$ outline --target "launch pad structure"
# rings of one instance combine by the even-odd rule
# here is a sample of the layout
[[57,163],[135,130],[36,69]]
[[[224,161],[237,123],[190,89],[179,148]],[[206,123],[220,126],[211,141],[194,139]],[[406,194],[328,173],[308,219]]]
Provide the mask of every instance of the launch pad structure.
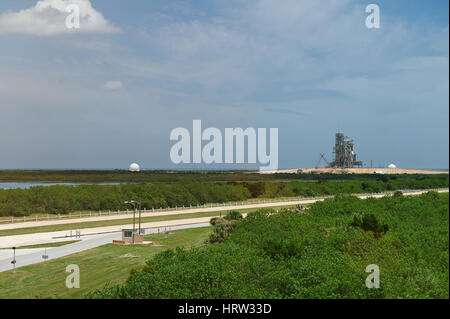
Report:
[[[334,157],[332,162],[329,162],[326,158],[325,153],[320,153],[320,158],[316,166],[312,168],[304,168],[284,169],[269,171],[260,171],[259,174],[273,174],[277,173],[284,174],[429,174],[448,174],[448,171],[416,169],[411,169],[397,168],[396,165],[392,164],[387,167],[372,168],[372,161],[370,161],[370,167],[363,167],[363,162],[357,159],[354,149],[354,141],[349,137],[338,131],[335,135],[335,144],[333,148]],[[322,160],[326,163],[326,167],[320,167]]]
[[335,145],[333,148],[334,159],[333,162],[329,163],[329,167],[338,168],[347,168],[362,167],[363,165],[362,161],[358,161],[355,154],[354,149],[354,141],[347,136],[342,133],[338,132],[335,136]]

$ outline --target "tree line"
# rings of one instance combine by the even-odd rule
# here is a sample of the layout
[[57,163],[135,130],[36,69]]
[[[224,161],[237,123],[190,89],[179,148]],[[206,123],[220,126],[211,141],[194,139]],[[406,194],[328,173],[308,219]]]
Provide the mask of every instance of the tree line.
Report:
[[[374,174],[293,174],[289,173],[261,174],[255,171],[207,170],[209,171],[193,170],[143,170],[139,173],[135,173],[124,170],[0,170],[0,182],[57,182],[80,183],[152,183],[199,182],[215,182],[276,181],[285,180],[289,181],[298,180],[378,180],[380,175]],[[399,175],[402,179],[405,178],[415,179],[421,177],[436,176],[440,176],[444,177],[449,175],[444,173],[437,175],[423,175],[407,174]]]
[[124,202],[131,200],[140,201],[142,209],[190,206],[209,203],[224,203],[232,201],[242,201],[255,198],[274,198],[299,196],[306,197],[325,195],[359,193],[372,193],[400,189],[425,189],[443,187],[448,187],[448,175],[444,177],[431,176],[414,178],[392,177],[383,176],[377,179],[340,181],[312,181],[272,182],[268,181],[254,182],[199,182],[155,183],[134,183],[115,185],[87,185],[69,186],[65,185],[45,186],[38,186],[27,189],[0,189],[0,216],[26,216],[32,214],[66,214],[79,211],[92,211],[123,210],[129,208]]

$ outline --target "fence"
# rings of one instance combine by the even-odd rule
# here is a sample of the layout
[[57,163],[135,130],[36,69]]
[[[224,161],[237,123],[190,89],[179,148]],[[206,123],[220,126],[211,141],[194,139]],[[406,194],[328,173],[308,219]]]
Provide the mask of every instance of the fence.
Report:
[[[313,200],[321,200],[334,197],[334,195],[327,195],[329,196],[309,197],[299,197],[284,199],[271,199],[256,201],[234,202],[222,203],[206,204],[194,206],[189,206],[158,208],[146,209],[140,210],[141,213],[160,212],[166,211],[208,208],[230,206],[242,206],[255,204],[278,203],[283,202],[287,203],[291,202]],[[139,212],[137,209],[136,211],[130,210],[122,211],[118,210],[118,211],[93,212],[85,213],[71,213],[64,215],[59,214],[55,215],[28,217],[25,216],[18,218],[11,217],[10,219],[0,220],[0,224],[5,223],[23,222],[32,221],[55,220],[75,218],[92,217],[122,215],[132,214],[134,212]],[[376,193],[372,193],[352,194],[359,196],[367,196],[383,194],[391,194],[395,191],[388,191],[390,192]],[[400,190],[403,192],[422,192],[425,190]],[[445,190],[448,191],[448,189],[428,189],[425,191],[441,191]]]

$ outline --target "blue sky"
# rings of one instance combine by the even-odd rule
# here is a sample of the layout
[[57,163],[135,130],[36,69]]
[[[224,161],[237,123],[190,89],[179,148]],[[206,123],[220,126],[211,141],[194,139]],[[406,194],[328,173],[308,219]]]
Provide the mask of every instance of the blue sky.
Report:
[[[125,168],[130,162],[138,162],[145,168],[173,168],[169,157],[171,129],[182,126],[192,130],[192,120],[201,119],[204,127],[275,127],[279,129],[279,166],[283,168],[316,166],[320,153],[325,153],[329,159],[338,126],[355,140],[357,156],[367,163],[386,165],[392,162],[400,167],[423,168],[448,168],[449,103],[448,1],[360,1],[346,0],[224,1],[76,0],[92,4],[93,24],[82,25],[79,33],[71,34],[47,24],[64,21],[65,13],[54,10],[35,15],[33,9],[38,0],[1,0],[0,5],[0,168]],[[365,6],[370,3],[379,4],[381,16],[381,29],[365,28]],[[44,0],[55,5],[66,0]]]

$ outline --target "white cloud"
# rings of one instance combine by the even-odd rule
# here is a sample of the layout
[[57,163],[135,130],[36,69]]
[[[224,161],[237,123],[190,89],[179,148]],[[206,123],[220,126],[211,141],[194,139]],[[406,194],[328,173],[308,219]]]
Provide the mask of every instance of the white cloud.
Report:
[[[89,0],[41,0],[33,7],[15,12],[10,11],[0,14],[0,34],[6,34],[15,33],[39,36],[51,36],[75,33],[84,34],[117,33],[121,30],[108,22],[100,12],[93,8]],[[66,8],[72,4],[77,5],[80,9],[80,28],[76,29],[70,29],[66,27],[66,19],[72,12],[66,12]]]
[[104,89],[113,90],[122,89],[124,86],[122,82],[120,81],[107,81],[103,86]]

